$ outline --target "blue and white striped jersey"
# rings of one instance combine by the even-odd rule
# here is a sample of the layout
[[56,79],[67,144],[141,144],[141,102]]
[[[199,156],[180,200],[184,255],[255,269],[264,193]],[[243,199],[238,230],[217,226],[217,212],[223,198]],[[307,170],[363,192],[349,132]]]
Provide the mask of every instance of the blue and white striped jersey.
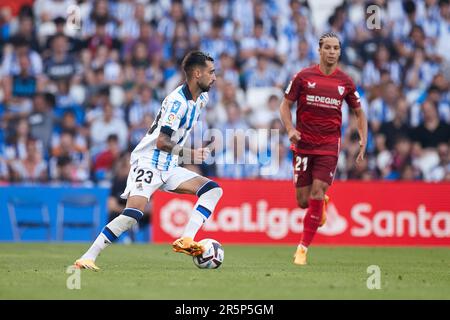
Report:
[[187,84],[183,84],[170,93],[164,100],[160,109],[149,131],[132,152],[130,162],[132,165],[136,160],[147,162],[159,170],[166,171],[178,165],[178,156],[169,153],[158,149],[156,146],[157,139],[163,127],[173,130],[171,140],[182,147],[199,117],[201,110],[205,107],[209,100],[208,95],[205,91],[194,101]]

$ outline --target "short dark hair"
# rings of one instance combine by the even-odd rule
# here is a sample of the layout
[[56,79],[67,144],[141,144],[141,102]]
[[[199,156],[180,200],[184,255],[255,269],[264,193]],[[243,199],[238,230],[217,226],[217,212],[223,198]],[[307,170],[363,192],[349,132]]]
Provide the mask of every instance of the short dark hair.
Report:
[[57,165],[58,167],[62,167],[72,163],[72,159],[68,156],[66,155],[62,155],[64,156],[59,156],[57,159]]
[[416,12],[416,5],[414,1],[412,0],[406,0],[408,1],[404,1],[402,5],[403,7],[404,12],[408,15],[413,13]]
[[64,17],[60,16],[57,17],[53,19],[54,24],[64,24],[66,23],[66,19]]
[[439,87],[433,84],[429,86],[427,90],[427,93],[436,92],[440,93],[441,91]]
[[117,142],[119,141],[118,136],[117,134],[110,134],[111,135],[108,135],[107,140],[108,144],[110,142]]
[[223,18],[219,16],[220,17],[215,17],[212,21],[212,28],[217,29],[222,29],[225,22],[224,18]]
[[341,48],[341,42],[338,36],[338,35],[333,32],[329,32],[322,34],[322,35],[319,40],[319,46],[321,49],[324,39],[327,38],[335,38],[339,41],[339,45]]
[[182,67],[187,77],[189,77],[193,69],[198,66],[202,67],[206,67],[206,61],[210,61],[213,62],[214,60],[212,57],[207,54],[200,51],[192,51],[187,54],[183,60],[182,65]]

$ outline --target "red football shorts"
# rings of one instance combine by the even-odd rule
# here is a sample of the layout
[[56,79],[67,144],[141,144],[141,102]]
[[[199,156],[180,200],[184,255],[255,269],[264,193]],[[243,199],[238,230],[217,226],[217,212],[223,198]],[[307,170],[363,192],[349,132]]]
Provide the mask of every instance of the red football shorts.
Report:
[[317,179],[326,182],[329,186],[333,182],[338,159],[338,156],[324,155],[301,154],[294,152],[293,164],[294,168],[294,184],[298,187],[302,187],[306,186],[311,185],[314,179]]

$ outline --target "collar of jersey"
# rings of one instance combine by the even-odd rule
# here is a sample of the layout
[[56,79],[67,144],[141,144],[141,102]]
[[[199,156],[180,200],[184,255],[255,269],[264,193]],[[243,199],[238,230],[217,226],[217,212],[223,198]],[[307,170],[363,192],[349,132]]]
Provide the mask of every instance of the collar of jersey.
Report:
[[185,98],[188,100],[192,100],[193,102],[193,98],[188,86],[187,83],[185,83],[182,88],[182,91],[185,96]]

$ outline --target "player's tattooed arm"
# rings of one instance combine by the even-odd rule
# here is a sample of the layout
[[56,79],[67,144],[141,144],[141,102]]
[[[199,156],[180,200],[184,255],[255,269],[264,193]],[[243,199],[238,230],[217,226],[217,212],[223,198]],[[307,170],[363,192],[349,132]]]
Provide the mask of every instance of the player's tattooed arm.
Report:
[[360,148],[356,161],[358,163],[360,163],[364,158],[367,142],[368,130],[367,119],[364,112],[361,107],[357,109],[354,109],[357,120],[357,126],[360,139]]
[[193,149],[185,147],[182,147],[171,140],[171,135],[170,133],[162,130],[158,137],[156,145],[159,150],[183,157],[187,160],[186,161],[192,160],[196,163],[200,163],[205,160],[209,156],[210,152],[209,148],[203,148]]
[[184,155],[182,154],[188,154],[192,151],[191,150],[190,148],[183,148],[175,143],[175,142],[171,141],[171,133],[165,131],[161,131],[158,137],[156,145],[159,150],[167,152],[175,155],[182,156]]

